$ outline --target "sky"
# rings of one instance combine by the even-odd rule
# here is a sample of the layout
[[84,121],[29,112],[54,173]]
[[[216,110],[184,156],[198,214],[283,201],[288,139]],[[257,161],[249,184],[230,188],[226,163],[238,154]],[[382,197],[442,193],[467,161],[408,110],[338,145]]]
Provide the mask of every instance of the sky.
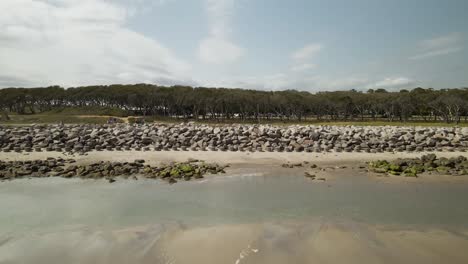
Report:
[[350,89],[363,90],[380,88],[395,90],[418,87],[445,88],[468,87],[468,15],[468,0],[217,0],[0,0],[0,87],[34,87],[56,85],[68,87],[89,85],[147,83],[162,85],[182,85],[273,90],[293,89],[313,92]]

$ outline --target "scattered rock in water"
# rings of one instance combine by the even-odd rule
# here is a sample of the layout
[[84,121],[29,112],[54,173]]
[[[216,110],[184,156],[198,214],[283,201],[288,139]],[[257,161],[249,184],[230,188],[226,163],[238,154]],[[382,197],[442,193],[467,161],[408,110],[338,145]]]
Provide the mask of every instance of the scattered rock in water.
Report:
[[314,174],[308,173],[310,172],[306,172],[304,173],[305,177],[306,177],[314,180],[316,177],[316,175]]
[[44,160],[20,161],[0,161],[0,180],[9,180],[28,177],[59,177],[70,178],[77,177],[85,179],[95,179],[106,178],[111,183],[116,182],[115,177],[132,178],[137,180],[136,175],[140,174],[149,179],[164,179],[171,183],[176,183],[178,179],[190,180],[195,179],[200,179],[207,174],[212,174],[225,173],[226,166],[221,166],[217,164],[209,164],[202,162],[192,160],[187,162],[174,162],[167,165],[155,166],[146,165],[144,160],[138,159],[133,162],[114,162],[104,161],[83,165],[73,165],[76,161],[72,159],[65,160],[60,158],[48,158]]
[[462,156],[448,158],[442,157],[438,159],[435,154],[427,154],[429,155],[424,155],[419,158],[409,159],[397,159],[391,162],[384,160],[379,160],[368,163],[369,171],[377,173],[393,175],[397,176],[402,175],[406,177],[418,177],[418,174],[427,172],[430,173],[434,172],[443,175],[468,175],[468,161],[466,157]]
[[176,182],[178,181],[173,178],[168,178],[168,180],[167,180],[169,184],[173,184],[178,183]]

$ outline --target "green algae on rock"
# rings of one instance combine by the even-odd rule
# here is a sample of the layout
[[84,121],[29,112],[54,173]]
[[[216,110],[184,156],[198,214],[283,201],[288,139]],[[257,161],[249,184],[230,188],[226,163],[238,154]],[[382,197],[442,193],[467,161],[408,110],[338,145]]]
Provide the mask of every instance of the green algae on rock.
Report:
[[384,160],[373,161],[368,163],[369,171],[377,173],[384,173],[397,176],[402,175],[408,177],[417,177],[419,173],[430,172],[434,172],[445,175],[468,175],[468,159],[463,156],[448,158],[442,157],[438,159],[435,154],[427,154],[429,155],[424,155],[419,158],[409,159],[397,159],[391,162]]
[[171,183],[175,183],[180,179],[189,180],[202,178],[206,174],[211,174],[224,173],[227,166],[221,166],[217,164],[207,164],[203,162],[194,161],[180,162],[178,163],[174,162],[167,165],[155,166],[145,165],[145,160],[135,160],[135,162],[97,162],[85,165],[74,165],[75,160],[70,159],[68,160],[50,158],[46,160],[18,161],[0,161],[0,180],[11,180],[19,178],[40,177],[55,177],[72,178],[77,177],[85,179],[98,179],[103,178],[107,179],[110,183],[115,182],[115,177],[119,177],[128,178],[132,175],[142,175],[147,178],[156,179],[156,178],[163,179]]

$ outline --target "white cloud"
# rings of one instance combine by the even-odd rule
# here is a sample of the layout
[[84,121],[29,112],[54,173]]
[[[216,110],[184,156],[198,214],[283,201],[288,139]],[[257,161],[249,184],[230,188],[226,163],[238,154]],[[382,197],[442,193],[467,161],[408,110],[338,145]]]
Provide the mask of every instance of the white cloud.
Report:
[[209,21],[210,21],[210,34],[200,42],[198,54],[201,60],[206,63],[221,64],[234,62],[243,56],[245,52],[245,50],[234,43],[230,38],[231,27],[230,26],[231,19],[235,4],[235,0],[205,0],[205,6]]
[[0,10],[9,10],[0,16],[0,86],[8,85],[13,86],[16,79],[17,85],[38,86],[56,84],[67,86],[94,84],[149,82],[153,83],[170,84],[190,82],[186,77],[190,68],[189,64],[177,58],[170,50],[154,40],[127,28],[125,24],[129,14],[128,10],[121,5],[102,0],[84,0],[80,1],[64,0],[1,0]]
[[454,45],[458,45],[462,38],[462,37],[460,33],[452,33],[447,35],[431,39],[421,41],[420,46],[426,49],[437,49],[443,47],[451,46]]
[[371,89],[379,88],[392,89],[397,90],[401,88],[408,88],[415,84],[415,81],[409,78],[405,77],[393,77],[389,78],[386,78],[382,80],[372,83],[366,86],[366,88]]
[[314,69],[318,66],[316,64],[306,63],[302,63],[304,64],[295,65],[291,67],[291,71],[298,72],[303,72],[309,70]]
[[463,49],[460,47],[450,47],[452,48],[447,48],[434,50],[430,51],[410,57],[411,60],[418,60],[433,57],[443,55],[445,55],[461,51]]
[[243,50],[237,46],[230,42],[224,39],[215,37],[213,38],[207,38],[203,40],[200,44],[200,48],[199,53],[200,57],[202,58],[204,62],[218,64],[216,63],[232,62],[238,59],[243,54]]
[[274,90],[292,89],[292,81],[287,74],[282,73],[273,74],[258,77],[254,76],[240,78],[237,80],[231,81],[233,87],[242,87],[248,89]]
[[420,52],[416,55],[409,58],[412,60],[419,60],[433,57],[438,56],[445,55],[461,51],[462,49],[462,43],[461,43],[463,39],[461,33],[453,33],[448,35],[426,40],[421,41],[418,45]]
[[272,90],[280,90],[293,89],[314,92],[326,91],[349,90],[354,89],[360,91],[365,91],[368,89],[384,88],[390,91],[397,91],[404,88],[413,88],[416,82],[408,77],[390,77],[379,80],[363,76],[337,76],[333,77],[329,76],[306,76],[298,77],[291,74],[283,73],[276,73],[276,74],[257,76],[230,76],[217,81],[201,81],[209,86],[218,87],[228,87],[233,88],[237,87],[249,89]]
[[230,31],[230,21],[233,14],[232,14],[235,7],[235,0],[205,0],[205,8],[208,16],[211,21],[211,26],[210,30],[212,35],[220,37],[227,37]]
[[362,88],[369,83],[369,79],[367,77],[357,76],[335,77],[336,78],[326,77],[317,76],[315,77],[311,77],[308,81],[316,87],[315,90],[320,91],[326,91],[347,90],[354,89],[358,90],[362,90]]
[[290,69],[291,71],[296,72],[304,72],[313,69],[317,68],[317,65],[306,61],[310,60],[318,54],[323,48],[324,47],[320,44],[309,44],[299,49],[292,53],[291,58],[292,59],[294,64],[293,65]]
[[298,77],[291,74],[283,73],[278,73],[274,74],[257,76],[230,76],[217,81],[213,81],[209,82],[201,81],[203,83],[207,83],[208,86],[223,87],[238,87],[248,89],[273,90],[280,90],[293,89],[314,92],[323,91],[346,90],[354,89],[363,90],[370,82],[368,78],[358,76],[344,77],[334,77],[336,78],[321,76],[308,76]]
[[309,44],[300,49],[296,51],[292,54],[292,58],[295,60],[304,60],[309,59],[313,57],[320,52],[323,48],[324,47],[320,44]]
[[130,15],[134,16],[137,15],[145,14],[159,7],[174,1],[175,0],[111,0],[113,1],[124,6],[128,10]]

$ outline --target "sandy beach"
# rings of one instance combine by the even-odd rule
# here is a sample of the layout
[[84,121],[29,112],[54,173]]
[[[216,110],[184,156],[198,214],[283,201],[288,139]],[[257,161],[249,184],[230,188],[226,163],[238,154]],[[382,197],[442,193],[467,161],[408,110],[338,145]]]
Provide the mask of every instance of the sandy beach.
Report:
[[0,152],[0,160],[23,160],[44,159],[48,157],[58,158],[59,157],[76,159],[78,163],[87,163],[99,161],[133,161],[136,159],[145,159],[148,164],[158,164],[170,162],[182,162],[188,160],[189,158],[203,160],[207,162],[211,162],[235,165],[279,165],[290,162],[293,163],[306,161],[320,165],[324,165],[361,164],[370,161],[382,159],[391,160],[399,158],[415,158],[430,153],[436,154],[439,157],[446,157],[467,156],[467,152],[411,152],[381,153],[337,153],[333,152],[317,153],[295,152],[252,152],[192,151],[95,151],[89,152],[84,155],[74,154],[66,154],[59,152],[49,152],[45,151],[41,152],[6,153]]
[[[286,175],[293,173],[302,175],[307,171],[312,172],[320,177],[324,177],[328,180],[355,175],[364,175],[373,180],[391,182],[419,182],[423,181],[434,182],[468,182],[468,177],[455,177],[450,175],[422,174],[420,178],[406,177],[390,177],[380,174],[367,172],[367,162],[379,160],[393,160],[401,158],[417,158],[430,153],[446,158],[462,156],[466,156],[466,152],[426,152],[366,153],[342,153],[326,152],[322,153],[288,152],[251,152],[175,151],[92,151],[83,155],[44,151],[46,152],[16,153],[0,153],[0,160],[8,161],[43,160],[49,158],[71,158],[76,160],[76,164],[83,165],[101,161],[120,162],[132,162],[137,159],[143,159],[149,165],[157,166],[177,162],[185,162],[190,159],[196,159],[202,161],[224,165],[229,165],[228,174],[235,177],[248,174],[265,175],[270,175],[276,172],[280,172]],[[281,164],[297,164],[303,162],[303,166],[291,168],[283,168]],[[310,169],[311,164],[317,165],[318,169]]]

